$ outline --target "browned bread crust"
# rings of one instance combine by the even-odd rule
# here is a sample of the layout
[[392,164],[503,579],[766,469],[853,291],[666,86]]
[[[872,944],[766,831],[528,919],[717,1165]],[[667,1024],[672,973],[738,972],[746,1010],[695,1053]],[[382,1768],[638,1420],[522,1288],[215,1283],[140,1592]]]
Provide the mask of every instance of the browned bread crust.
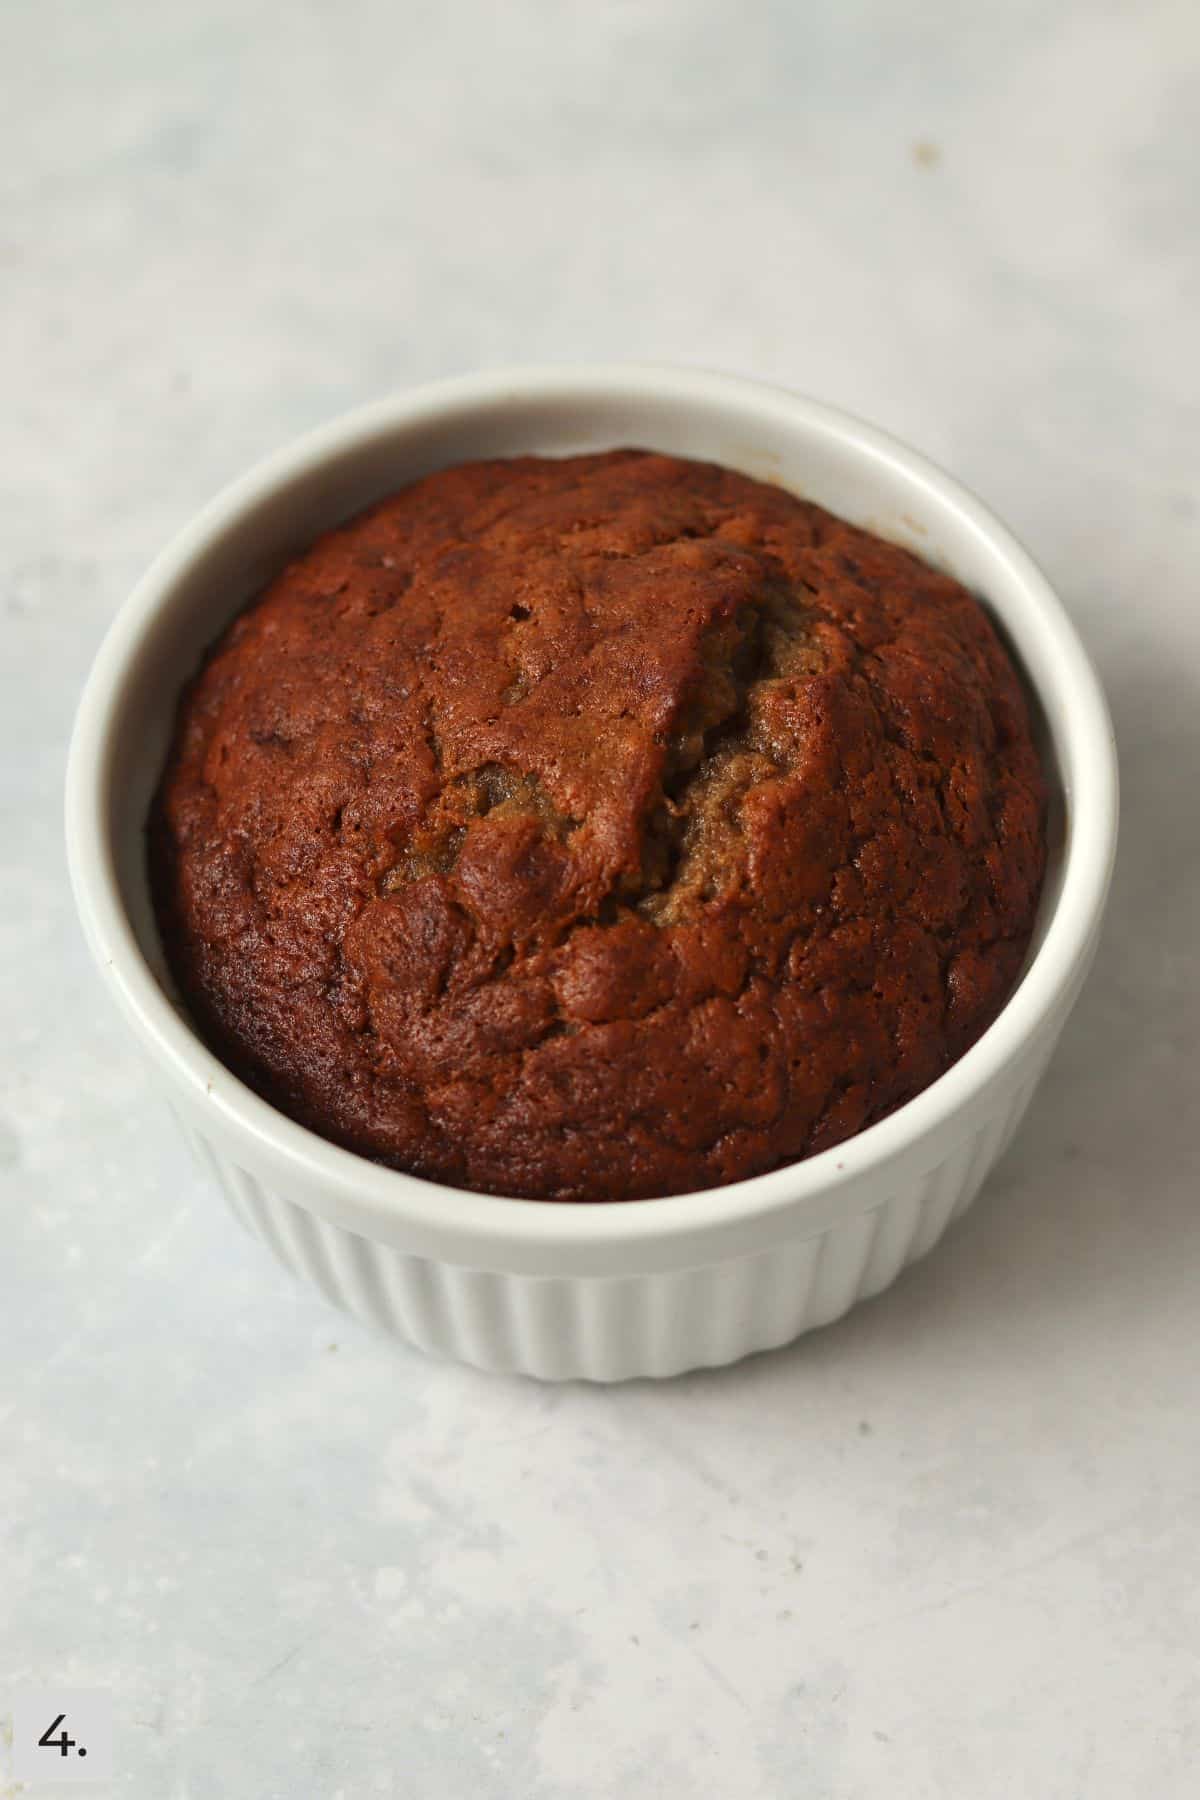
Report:
[[286,1113],[361,1154],[439,1181],[556,1201],[630,1199],[726,1184],[838,1143],[924,1088],[982,1032],[1008,995],[1030,937],[1044,864],[1044,786],[1017,677],[983,610],[963,587],[901,550],[776,488],[717,467],[636,451],[477,463],[434,474],[316,541],[226,631],[186,693],[151,823],[151,872],[168,959],[201,1029],[230,1066]]

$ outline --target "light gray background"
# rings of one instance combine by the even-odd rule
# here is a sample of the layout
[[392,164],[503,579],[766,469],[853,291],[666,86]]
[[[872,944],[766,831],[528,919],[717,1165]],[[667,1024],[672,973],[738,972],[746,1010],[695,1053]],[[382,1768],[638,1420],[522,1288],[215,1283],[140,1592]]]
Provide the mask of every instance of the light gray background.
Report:
[[[1200,17],[1193,2],[811,5],[622,0],[488,6],[9,0],[0,11],[0,539],[3,549],[0,1381],[0,1682],[112,1688],[119,1796],[150,1800],[644,1796],[1126,1799],[1194,1795],[1200,1780],[1197,1064],[1200,711],[1198,407]],[[59,805],[65,745],[82,676],[115,607],[165,537],[250,460],[351,403],[435,375],[513,359],[674,357],[773,377],[864,412],[950,466],[1011,521],[1056,579],[1108,683],[1122,751],[1126,821],[1113,905],[1097,969],[1019,1140],[953,1239],[888,1296],[802,1346],[724,1374],[612,1391],[538,1389],[433,1364],[373,1338],[288,1284],[192,1174],[85,959],[64,882]]]

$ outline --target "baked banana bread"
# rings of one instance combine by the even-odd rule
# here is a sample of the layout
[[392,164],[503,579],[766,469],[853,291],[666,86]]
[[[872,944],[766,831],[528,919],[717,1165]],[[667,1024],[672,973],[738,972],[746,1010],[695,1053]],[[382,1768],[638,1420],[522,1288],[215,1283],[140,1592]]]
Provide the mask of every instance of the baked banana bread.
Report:
[[634,1200],[737,1181],[839,1143],[925,1088],[980,1035],[1009,995],[1030,939],[1044,866],[1044,783],[1018,678],[982,607],[962,586],[909,554],[791,494],[722,468],[635,450],[568,458],[491,460],[434,473],[321,537],[235,619],[186,691],[150,823],[151,875],[167,958],[198,1027],[230,1067],[286,1114],[359,1154],[440,1183],[556,1201]]

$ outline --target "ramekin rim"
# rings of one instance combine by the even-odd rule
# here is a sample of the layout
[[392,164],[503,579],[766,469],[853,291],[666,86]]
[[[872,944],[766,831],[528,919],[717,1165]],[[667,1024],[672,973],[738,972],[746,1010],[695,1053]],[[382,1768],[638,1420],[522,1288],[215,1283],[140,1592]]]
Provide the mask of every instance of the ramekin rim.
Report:
[[[466,1246],[535,1244],[544,1252],[709,1234],[783,1212],[799,1212],[830,1191],[874,1174],[962,1109],[1011,1063],[1053,1017],[1087,958],[1101,917],[1115,855],[1118,777],[1111,721],[1101,685],[1074,626],[1044,574],[1006,526],[971,492],[922,453],[843,409],[771,384],[688,366],[619,362],[521,366],[443,379],[358,406],[279,448],[221,490],[163,548],[117,612],[96,655],[81,698],[68,757],[66,816],[68,860],[77,907],[92,953],[127,1019],[174,1079],[280,1171],[330,1190],[369,1236],[372,1220],[406,1223],[445,1243],[447,1257]],[[619,387],[675,401],[740,400],[768,415],[789,414],[873,461],[898,465],[945,512],[955,514],[999,554],[1011,581],[1031,598],[1054,659],[1054,681],[1064,701],[1065,738],[1074,738],[1089,787],[1069,793],[1072,821],[1059,891],[1041,942],[1017,989],[981,1038],[932,1084],[892,1114],[830,1150],[735,1183],[666,1197],[573,1205],[477,1193],[392,1170],[327,1141],[284,1115],[234,1077],[200,1039],[159,985],[134,936],[118,886],[99,784],[123,678],[158,610],[195,557],[271,491],[373,435],[463,408],[577,395],[582,399],[609,399]]]

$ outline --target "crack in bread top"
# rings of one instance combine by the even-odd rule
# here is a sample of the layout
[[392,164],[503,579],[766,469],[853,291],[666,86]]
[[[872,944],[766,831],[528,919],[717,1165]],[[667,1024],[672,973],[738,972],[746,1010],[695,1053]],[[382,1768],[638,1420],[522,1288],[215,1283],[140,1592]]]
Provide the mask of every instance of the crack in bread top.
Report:
[[235,620],[186,691],[150,824],[151,875],[168,958],[201,1030],[238,1073],[288,1114],[360,1153],[431,1178],[488,1191],[562,1200],[629,1199],[707,1187],[760,1172],[841,1141],[924,1088],[981,1033],[1010,991],[1031,933],[1044,863],[1044,787],[1019,681],[982,607],[963,587],[906,552],[779,489],[714,466],[629,449],[561,460],[529,458],[468,464],[429,476],[319,539]]

